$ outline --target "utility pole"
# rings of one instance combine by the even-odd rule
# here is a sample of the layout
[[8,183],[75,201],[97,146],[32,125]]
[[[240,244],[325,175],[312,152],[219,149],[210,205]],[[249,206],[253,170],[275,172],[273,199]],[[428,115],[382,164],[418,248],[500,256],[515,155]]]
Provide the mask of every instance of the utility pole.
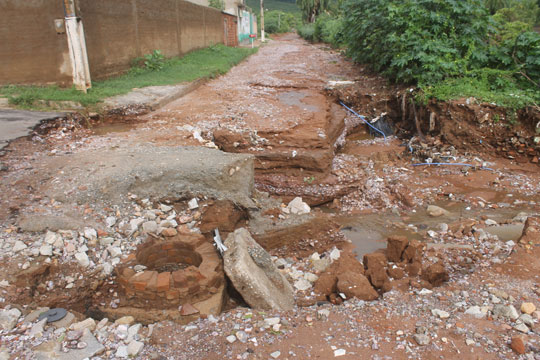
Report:
[[65,22],[68,44],[73,76],[73,83],[77,89],[86,93],[87,89],[91,88],[91,81],[84,31],[82,20],[77,15],[75,0],[62,0],[63,1],[65,16]]
[[265,42],[265,38],[264,21],[264,0],[260,0],[261,16],[261,41],[264,42]]

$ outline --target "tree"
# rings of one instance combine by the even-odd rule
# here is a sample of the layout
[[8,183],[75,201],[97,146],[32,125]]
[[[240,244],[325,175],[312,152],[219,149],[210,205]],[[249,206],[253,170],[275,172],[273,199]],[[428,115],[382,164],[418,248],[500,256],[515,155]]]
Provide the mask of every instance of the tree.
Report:
[[330,0],[296,0],[298,6],[302,12],[303,18],[306,22],[312,23],[315,21],[317,16],[328,8],[330,4]]

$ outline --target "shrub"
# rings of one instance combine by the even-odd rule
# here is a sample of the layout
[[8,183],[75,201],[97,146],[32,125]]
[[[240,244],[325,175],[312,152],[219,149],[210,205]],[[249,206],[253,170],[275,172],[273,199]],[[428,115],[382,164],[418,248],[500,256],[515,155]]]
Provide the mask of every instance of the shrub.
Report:
[[283,33],[292,31],[293,28],[296,28],[297,24],[299,21],[299,16],[295,16],[294,14],[284,12],[282,11],[274,10],[272,11],[265,12],[265,32],[270,33]]
[[315,41],[314,37],[315,29],[315,25],[311,23],[309,24],[305,24],[301,26],[297,29],[298,34],[303,38],[308,41],[313,42]]
[[343,20],[340,18],[332,18],[329,14],[324,14],[319,16],[315,22],[314,36],[314,41],[321,41],[330,44],[335,47],[340,47],[343,43]]
[[486,61],[487,45],[486,41],[490,24],[490,18],[482,0],[347,0],[345,4],[344,17],[344,34],[349,47],[349,53],[353,59],[359,62],[372,64],[374,68],[392,79],[402,82],[434,83],[447,77],[462,74],[472,65]]

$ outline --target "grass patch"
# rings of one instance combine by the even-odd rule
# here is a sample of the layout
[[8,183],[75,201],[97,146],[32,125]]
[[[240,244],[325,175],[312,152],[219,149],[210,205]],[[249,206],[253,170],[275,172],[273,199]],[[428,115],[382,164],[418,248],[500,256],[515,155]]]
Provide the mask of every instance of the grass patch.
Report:
[[227,47],[220,44],[192,52],[182,57],[165,60],[159,71],[140,67],[133,67],[126,74],[102,81],[93,82],[92,87],[87,94],[78,91],[73,88],[60,88],[56,86],[18,86],[12,85],[0,87],[0,96],[8,97],[10,103],[22,108],[36,108],[37,100],[52,101],[71,101],[78,102],[87,108],[96,105],[105,98],[128,93],[134,88],[140,88],[148,86],[169,85],[193,81],[200,78],[212,78],[224,74],[243,59],[257,51],[257,49]]
[[466,97],[473,97],[481,101],[493,103],[499,106],[505,107],[516,110],[532,105],[540,103],[540,92],[536,89],[524,85],[518,81],[512,71],[489,69],[482,69],[468,72],[465,76],[456,78],[449,78],[430,86],[420,86],[421,90],[418,96],[418,100],[425,104],[432,98],[442,101],[453,100]]

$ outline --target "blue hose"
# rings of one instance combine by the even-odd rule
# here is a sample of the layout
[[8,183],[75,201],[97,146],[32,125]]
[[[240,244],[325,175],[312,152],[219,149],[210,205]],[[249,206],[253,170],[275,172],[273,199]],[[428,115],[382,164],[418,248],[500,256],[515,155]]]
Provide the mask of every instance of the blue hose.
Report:
[[[476,167],[478,166],[464,163],[418,163],[416,164],[412,164],[412,166],[420,166],[439,165],[457,166]],[[484,167],[477,167],[482,170],[484,170],[495,171],[495,170],[490,168]]]
[[360,115],[353,110],[347,106],[341,101],[340,100],[340,104],[359,118],[372,129],[377,132],[381,134],[384,138],[386,142],[387,139],[386,136],[383,132],[372,125],[366,120],[364,116]]

